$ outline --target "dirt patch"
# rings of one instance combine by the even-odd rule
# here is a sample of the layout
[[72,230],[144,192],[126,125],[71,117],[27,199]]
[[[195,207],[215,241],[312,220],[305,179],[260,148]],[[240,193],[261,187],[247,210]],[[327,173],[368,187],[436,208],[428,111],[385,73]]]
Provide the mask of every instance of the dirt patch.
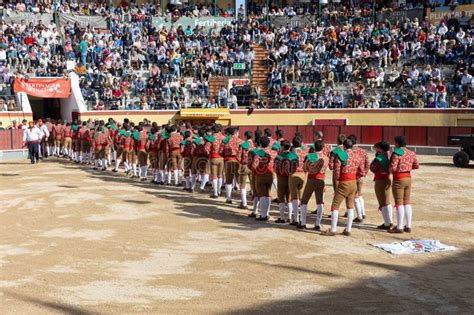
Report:
[[[351,238],[340,235],[332,238],[324,237],[312,230],[298,231],[293,226],[259,222],[247,217],[248,211],[237,209],[238,195],[234,196],[234,205],[228,205],[221,200],[208,199],[208,194],[188,194],[179,188],[158,186],[128,179],[121,174],[99,172],[55,159],[38,165],[22,164],[16,166],[15,176],[0,176],[1,197],[0,220],[0,312],[4,314],[89,313],[285,313],[325,311],[335,313],[356,313],[409,312],[474,313],[474,304],[471,294],[474,281],[474,200],[473,187],[465,181],[474,177],[474,170],[450,167],[451,157],[421,157],[422,168],[413,175],[413,234],[392,235],[375,229],[382,221],[373,191],[372,177],[366,180],[364,190],[367,218],[363,224],[354,224]],[[404,256],[392,256],[370,245],[411,239],[436,239],[461,249],[455,252]],[[329,186],[324,201],[330,205],[333,190]],[[11,166],[0,164],[0,173],[9,174]],[[277,219],[278,209],[274,204],[271,213],[273,219]],[[313,213],[307,218],[310,229],[315,219]],[[339,233],[343,228],[346,219],[340,218]],[[329,219],[323,218],[323,225],[328,227]],[[312,199],[308,209],[316,208]],[[327,205],[324,214],[330,214]]]

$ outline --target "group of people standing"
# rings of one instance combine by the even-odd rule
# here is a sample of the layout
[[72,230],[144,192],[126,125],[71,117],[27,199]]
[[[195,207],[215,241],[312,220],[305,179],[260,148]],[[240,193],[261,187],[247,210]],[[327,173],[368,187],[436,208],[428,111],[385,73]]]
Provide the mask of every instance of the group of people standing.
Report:
[[[415,153],[406,148],[406,139],[402,136],[395,137],[392,152],[389,143],[382,141],[374,144],[375,158],[369,162],[368,152],[357,145],[357,137],[341,135],[337,137],[338,144],[333,148],[324,143],[323,132],[316,132],[314,144],[304,145],[301,134],[297,133],[288,140],[280,129],[274,135],[271,129],[247,131],[240,137],[238,127],[224,128],[217,124],[210,126],[194,126],[189,123],[159,125],[155,123],[142,122],[136,124],[126,119],[120,124],[111,118],[107,121],[59,122],[39,120],[36,127],[32,121],[24,135],[36,128],[40,139],[35,140],[42,156],[63,155],[78,163],[91,164],[96,169],[106,170],[111,166],[113,172],[119,172],[123,168],[127,176],[147,182],[150,172],[153,184],[181,186],[184,181],[183,190],[193,193],[198,190],[204,194],[207,185],[212,186],[210,198],[218,199],[224,187],[226,203],[233,204],[232,195],[233,190],[240,191],[239,209],[248,209],[249,186],[252,198],[252,208],[249,216],[261,221],[269,221],[271,202],[278,202],[279,216],[275,223],[293,225],[300,229],[307,229],[308,203],[314,193],[316,200],[316,218],[314,229],[328,236],[336,235],[341,203],[346,203],[346,225],[342,235],[350,236],[353,222],[362,223],[365,217],[365,204],[362,192],[364,179],[370,171],[374,174],[375,193],[384,222],[376,228],[393,233],[411,232],[412,208],[410,203],[411,187],[411,171],[420,168]],[[322,230],[321,223],[324,211],[324,196],[326,191],[325,174],[332,170],[332,184],[335,193],[330,208],[331,227],[327,230]],[[393,224],[392,215],[394,207],[396,211],[397,223]],[[278,197],[272,200],[272,191],[276,191]],[[396,204],[392,207],[391,194]]]

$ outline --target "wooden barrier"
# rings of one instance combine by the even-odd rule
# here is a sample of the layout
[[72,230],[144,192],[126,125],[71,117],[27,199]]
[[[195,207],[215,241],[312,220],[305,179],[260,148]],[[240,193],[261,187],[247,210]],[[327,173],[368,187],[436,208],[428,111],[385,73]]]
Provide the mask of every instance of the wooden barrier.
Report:
[[19,150],[23,148],[23,130],[13,129],[9,129],[7,130],[0,130],[0,150]]
[[[332,144],[336,143],[337,136],[342,133],[348,135],[353,134],[357,136],[359,144],[373,144],[379,141],[384,140],[392,144],[394,136],[403,135],[407,138],[408,145],[417,146],[448,146],[447,141],[447,135],[474,134],[474,128],[468,127],[435,127],[389,126],[336,126],[331,124],[324,126],[320,125],[316,126],[279,126],[275,125],[263,126],[240,126],[239,131],[242,139],[246,130],[254,131],[258,129],[263,133],[266,128],[270,129],[274,135],[277,130],[282,130],[286,139],[291,139],[296,132],[300,133],[305,143],[309,143],[314,141],[314,135],[316,131],[323,131],[326,143]],[[0,150],[18,150],[23,148],[23,130],[0,130]]]

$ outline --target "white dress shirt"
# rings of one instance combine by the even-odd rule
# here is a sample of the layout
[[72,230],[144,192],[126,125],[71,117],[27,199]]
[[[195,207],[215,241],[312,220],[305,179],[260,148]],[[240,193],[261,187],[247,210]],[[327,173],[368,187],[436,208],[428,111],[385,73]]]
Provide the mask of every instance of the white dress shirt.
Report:
[[40,141],[42,138],[42,133],[39,128],[37,128],[36,126],[32,128],[28,128],[24,130],[23,139],[24,142],[29,142]]

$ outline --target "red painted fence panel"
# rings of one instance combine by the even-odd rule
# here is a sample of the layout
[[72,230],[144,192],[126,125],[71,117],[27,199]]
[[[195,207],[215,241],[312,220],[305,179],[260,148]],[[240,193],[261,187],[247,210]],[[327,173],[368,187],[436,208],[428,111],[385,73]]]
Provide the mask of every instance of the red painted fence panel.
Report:
[[298,126],[297,131],[302,134],[303,139],[303,143],[313,143],[314,139],[314,135],[313,126]]
[[3,130],[5,131],[0,131],[0,150],[10,150],[11,148],[11,131],[9,130]]
[[23,148],[23,130],[14,130],[8,129],[10,130],[1,130],[0,133],[0,150],[18,150]]
[[427,127],[405,127],[405,132],[406,140],[409,145],[417,145],[426,146],[427,142]]
[[346,119],[315,119],[314,121],[314,125],[317,126],[345,126],[347,121]]
[[340,133],[344,134],[347,136],[351,135],[351,134],[355,135],[357,139],[357,143],[362,143],[361,140],[361,134],[360,136],[361,131],[361,127],[359,126],[341,126],[340,129]]
[[362,126],[361,129],[361,139],[359,142],[362,144],[374,144],[382,140],[382,127],[378,126]]
[[391,127],[385,126],[383,128],[383,140],[384,140],[390,143],[393,143],[395,137],[397,136],[404,135],[404,127],[395,127],[389,126]]
[[[292,140],[297,130],[297,126],[277,126],[279,130],[282,130],[284,134],[284,138],[289,140],[290,141]],[[275,137],[277,136],[273,135],[274,138],[277,138]]]
[[328,143],[333,144],[337,143],[337,136],[340,134],[339,129],[341,129],[337,126],[323,126],[322,130],[324,134],[324,139],[325,143]]
[[447,140],[449,133],[449,127],[431,127],[427,128],[427,146],[446,146],[448,145]]
[[450,127],[450,135],[456,135],[469,134],[473,133],[473,130],[474,128],[466,127]]
[[255,126],[240,126],[239,129],[239,135],[241,139],[244,139],[244,135],[246,131],[251,131],[252,133],[252,135],[254,135],[254,131],[258,128]]

